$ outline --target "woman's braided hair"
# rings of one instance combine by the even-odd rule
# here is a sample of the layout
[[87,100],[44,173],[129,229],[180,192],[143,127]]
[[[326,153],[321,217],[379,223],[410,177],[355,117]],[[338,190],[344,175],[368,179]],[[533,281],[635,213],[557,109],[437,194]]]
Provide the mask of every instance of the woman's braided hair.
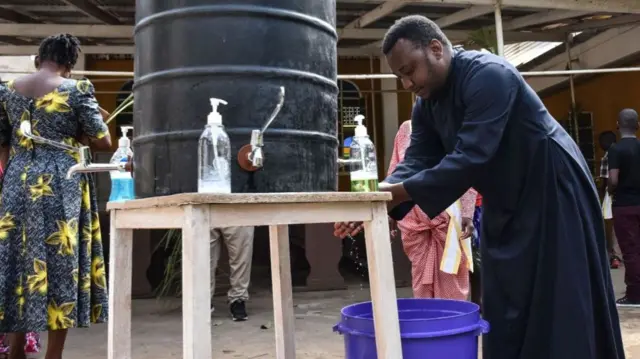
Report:
[[39,62],[50,61],[62,66],[72,69],[75,65],[78,59],[79,54],[81,50],[80,43],[77,37],[69,34],[60,34],[47,37],[41,42],[38,53]]

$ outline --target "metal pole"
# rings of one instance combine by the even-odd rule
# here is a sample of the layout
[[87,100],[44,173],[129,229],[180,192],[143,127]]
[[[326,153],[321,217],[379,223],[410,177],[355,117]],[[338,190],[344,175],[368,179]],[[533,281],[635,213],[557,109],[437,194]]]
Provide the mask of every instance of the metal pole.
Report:
[[499,56],[504,56],[504,40],[503,25],[500,0],[497,0],[495,4],[495,12],[494,10],[495,18],[495,27],[497,42],[497,50]]
[[[616,68],[594,69],[568,70],[534,71],[519,73],[525,77],[565,77],[571,75],[600,74],[610,73],[633,72],[640,72],[640,67],[631,67],[627,68]],[[346,74],[346,75],[337,75],[337,80],[357,80],[380,79],[396,79],[397,76],[390,74]],[[74,71],[73,76],[118,76],[123,77],[127,76],[130,78],[134,76],[134,72],[119,72],[97,71]],[[26,71],[0,70],[0,74],[25,74],[32,73],[35,71]]]
[[[578,117],[577,110],[574,81],[574,75],[570,73],[569,78],[570,89],[571,103],[571,119],[573,126],[574,132],[574,136],[576,143],[579,143]],[[566,38],[565,45],[568,62],[567,69],[572,71],[572,64],[571,47],[573,39],[573,35],[570,33],[568,33]]]
[[[616,68],[594,69],[568,70],[533,71],[519,73],[524,77],[564,77],[572,75],[601,74],[627,72],[640,72],[640,67],[631,67],[627,68]],[[365,74],[361,75],[351,74],[349,75],[338,75],[338,79],[349,79],[353,80],[358,79],[360,80],[373,78],[378,79],[393,79],[398,77],[392,74]]]
[[[374,91],[370,94],[371,98],[371,104],[372,108],[371,115],[371,120],[368,125],[372,127],[372,137],[375,145],[377,140],[376,133],[377,128],[377,124],[376,119],[377,119],[376,112],[376,97],[377,93],[375,91],[375,79],[371,79],[370,82],[371,90]],[[373,73],[374,71],[374,57],[370,56],[369,60],[370,68],[370,72]]]

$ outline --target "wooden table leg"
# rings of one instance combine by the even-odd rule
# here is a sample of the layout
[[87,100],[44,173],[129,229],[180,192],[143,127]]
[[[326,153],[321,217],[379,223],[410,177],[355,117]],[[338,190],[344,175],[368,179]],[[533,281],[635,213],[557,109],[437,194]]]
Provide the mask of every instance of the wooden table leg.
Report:
[[292,288],[290,261],[288,225],[269,226],[270,234],[270,247],[271,269],[273,294],[274,312],[274,322],[276,345],[276,358],[281,359],[295,359],[295,332],[294,325],[295,318],[293,309]]
[[190,205],[184,207],[185,222],[182,233],[182,248],[183,252],[182,269],[182,296],[183,306],[182,310],[183,322],[183,359],[206,359],[211,358],[212,352],[211,320],[210,265],[210,216],[209,207],[205,205]]
[[391,249],[386,202],[372,202],[372,209],[373,215],[372,222],[364,222],[371,295],[372,301],[377,353],[378,358],[387,358],[402,359],[402,349],[401,345],[394,272]]
[[109,305],[108,334],[108,359],[129,359],[132,357],[131,352],[131,320],[132,264],[133,230],[129,229],[116,229],[116,216],[123,213],[116,211],[112,211],[110,223],[110,247],[109,270]]

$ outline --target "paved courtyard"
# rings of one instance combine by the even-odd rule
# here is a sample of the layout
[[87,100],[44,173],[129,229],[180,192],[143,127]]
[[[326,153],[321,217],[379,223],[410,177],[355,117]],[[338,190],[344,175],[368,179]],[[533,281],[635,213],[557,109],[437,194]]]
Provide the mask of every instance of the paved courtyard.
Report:
[[[296,339],[297,359],[321,359],[344,358],[344,353],[342,337],[332,332],[332,326],[338,321],[340,308],[351,303],[368,300],[369,296],[368,288],[360,288],[356,285],[345,291],[294,293],[296,320]],[[260,359],[275,358],[273,338],[271,299],[268,292],[260,292],[253,296],[249,306],[250,316],[249,321],[240,323],[232,322],[226,314],[225,297],[215,297],[214,303],[218,309],[213,318],[213,359],[241,358],[246,359]],[[156,300],[135,300],[133,307],[133,358],[138,359],[181,358],[182,325],[179,300],[160,302]],[[86,330],[77,330],[70,332],[65,359],[106,359],[106,348],[107,334],[106,325],[99,325]],[[620,309],[625,346],[628,359],[640,359],[640,309]],[[623,268],[612,272],[618,295],[623,289]],[[410,297],[410,288],[399,288],[398,297]]]

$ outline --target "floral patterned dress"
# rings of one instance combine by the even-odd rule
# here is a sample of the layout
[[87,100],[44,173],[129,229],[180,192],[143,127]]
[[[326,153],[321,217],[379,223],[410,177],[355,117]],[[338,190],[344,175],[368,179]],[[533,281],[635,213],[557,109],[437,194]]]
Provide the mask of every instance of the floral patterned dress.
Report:
[[68,79],[53,91],[38,99],[30,99],[14,91],[12,83],[0,87],[0,144],[10,145],[10,156],[3,180],[0,201],[0,332],[25,332],[68,329],[106,321],[108,309],[105,267],[93,181],[90,175],[77,174],[66,180],[66,173],[79,159],[77,153],[35,143],[21,134],[20,121],[30,121],[35,135],[77,146],[76,136],[82,132],[93,138],[103,138],[108,130],[102,119],[94,95],[93,85],[87,80],[79,81]]

